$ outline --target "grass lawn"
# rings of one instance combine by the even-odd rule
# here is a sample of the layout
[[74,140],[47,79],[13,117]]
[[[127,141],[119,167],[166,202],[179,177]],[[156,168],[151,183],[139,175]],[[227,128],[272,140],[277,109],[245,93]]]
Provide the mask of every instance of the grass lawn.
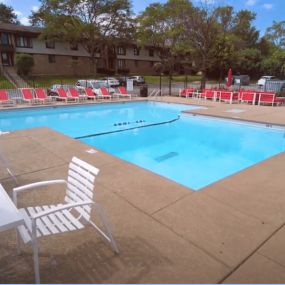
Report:
[[[144,76],[146,83],[151,84],[159,84],[159,76]],[[181,75],[177,76],[173,76],[172,79],[173,82],[185,82],[186,80],[186,76],[184,75]],[[189,75],[187,78],[188,83],[195,81],[199,81],[201,78],[201,76],[195,76],[197,75],[192,76]],[[167,82],[169,81],[169,77],[167,76],[162,76],[162,82]]]
[[[72,76],[73,77],[57,76],[39,76],[25,81],[32,87],[49,87],[54,84],[75,84],[77,80],[82,79],[87,79],[90,77],[82,76],[78,77]],[[159,76],[144,76],[145,80],[147,84],[159,84]],[[185,80],[185,76],[183,75],[181,76],[173,76],[172,82],[184,82]],[[201,77],[199,76],[188,76],[188,82],[199,81]],[[167,75],[162,77],[162,82],[168,82],[169,79]],[[94,76],[89,79],[97,79]]]

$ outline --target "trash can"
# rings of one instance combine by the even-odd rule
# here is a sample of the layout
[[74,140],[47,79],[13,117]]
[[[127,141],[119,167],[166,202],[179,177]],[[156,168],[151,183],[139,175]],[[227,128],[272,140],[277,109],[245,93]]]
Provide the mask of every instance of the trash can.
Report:
[[147,97],[148,95],[148,86],[147,85],[143,85],[142,87],[141,85],[140,92],[140,96],[143,97]]

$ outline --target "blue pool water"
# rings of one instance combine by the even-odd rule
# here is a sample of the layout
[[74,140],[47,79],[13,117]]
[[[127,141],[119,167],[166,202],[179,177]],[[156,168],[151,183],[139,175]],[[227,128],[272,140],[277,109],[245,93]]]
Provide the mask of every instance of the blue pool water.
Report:
[[[193,106],[145,102],[140,103],[110,104],[92,106],[70,107],[50,109],[0,112],[0,130],[4,131],[27,128],[38,126],[49,126],[72,137],[77,137],[106,132],[113,132],[109,134],[83,138],[82,141],[88,144],[168,178],[195,190],[199,190],[203,187],[281,152],[285,149],[284,129],[264,127],[263,126],[195,116],[184,115],[180,112],[186,109],[197,108]],[[171,123],[142,128],[137,128],[121,132],[116,131],[146,125],[170,121],[177,118],[180,113],[179,119]]]

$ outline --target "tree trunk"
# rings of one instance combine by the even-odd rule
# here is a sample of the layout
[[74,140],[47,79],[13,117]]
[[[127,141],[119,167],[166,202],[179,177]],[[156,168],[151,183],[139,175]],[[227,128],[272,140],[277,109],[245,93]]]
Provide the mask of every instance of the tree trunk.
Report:
[[169,74],[169,94],[171,97],[172,93],[172,71],[170,71]]
[[201,72],[202,70],[202,75],[200,87],[201,90],[205,88],[206,84],[206,72],[207,66],[206,61],[207,63],[207,57],[205,56],[203,56],[202,63],[202,67]]
[[96,74],[96,63],[95,52],[91,52],[90,61],[91,62],[90,69],[91,74],[95,76]]

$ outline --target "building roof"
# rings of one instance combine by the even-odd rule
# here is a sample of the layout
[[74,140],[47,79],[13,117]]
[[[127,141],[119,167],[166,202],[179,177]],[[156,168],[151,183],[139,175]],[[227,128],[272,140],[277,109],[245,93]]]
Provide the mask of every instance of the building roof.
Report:
[[19,25],[8,23],[6,23],[0,22],[0,31],[10,32],[15,33],[24,33],[35,34],[39,34],[41,33],[41,29],[36,27],[28,26]]

